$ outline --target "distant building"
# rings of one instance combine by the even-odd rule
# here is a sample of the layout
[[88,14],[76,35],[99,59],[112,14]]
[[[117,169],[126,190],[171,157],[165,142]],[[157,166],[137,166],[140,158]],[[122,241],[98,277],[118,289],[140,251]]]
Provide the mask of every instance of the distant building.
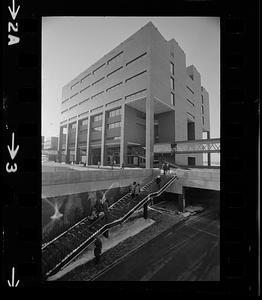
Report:
[[51,161],[55,161],[57,160],[58,146],[58,137],[47,137],[44,142],[44,146],[42,150],[42,161],[46,161],[44,160]]
[[[143,164],[148,168],[153,167],[154,157],[154,145],[158,143],[168,143],[173,144],[178,141],[201,139],[204,132],[209,137],[210,126],[209,113],[209,94],[201,84],[201,75],[194,66],[186,66],[186,55],[174,39],[168,41],[164,38],[153,24],[150,22],[71,81],[62,89],[61,116],[59,139],[59,161],[82,161],[92,165],[100,162],[101,165],[109,165],[114,161],[117,165],[134,166]],[[177,164],[188,165],[203,165],[203,154],[176,154],[174,159]]]
[[44,149],[47,150],[58,150],[58,137],[53,137],[54,136],[50,137],[47,137],[44,142]]

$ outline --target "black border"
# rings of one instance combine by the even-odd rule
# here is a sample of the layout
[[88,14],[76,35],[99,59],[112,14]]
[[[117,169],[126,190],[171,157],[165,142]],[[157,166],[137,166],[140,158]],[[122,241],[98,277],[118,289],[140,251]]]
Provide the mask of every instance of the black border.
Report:
[[[7,46],[7,22],[12,21],[7,7],[12,5],[12,0],[4,0],[2,4],[2,19],[3,69],[2,74],[3,94],[2,123],[1,172],[4,194],[1,200],[1,234],[4,226],[5,233],[2,237],[1,276],[1,287],[8,287],[7,280],[11,278],[11,267],[16,266],[16,275],[20,282],[19,287],[85,287],[91,289],[103,288],[118,291],[126,290],[141,291],[163,291],[177,294],[222,295],[258,295],[258,168],[259,78],[259,1],[214,1],[210,0],[174,1],[170,4],[151,2],[143,6],[134,2],[98,4],[85,1],[66,2],[62,1],[24,1],[16,0],[16,4],[21,6],[16,19],[19,26],[18,34],[21,43],[13,46]],[[220,282],[119,282],[115,283],[107,282],[41,282],[41,97],[41,16],[73,16],[220,16],[221,32],[221,278]],[[21,146],[15,160],[19,170],[15,173],[6,174],[5,167],[10,158],[6,146],[11,143],[11,132],[15,132],[15,141]]]

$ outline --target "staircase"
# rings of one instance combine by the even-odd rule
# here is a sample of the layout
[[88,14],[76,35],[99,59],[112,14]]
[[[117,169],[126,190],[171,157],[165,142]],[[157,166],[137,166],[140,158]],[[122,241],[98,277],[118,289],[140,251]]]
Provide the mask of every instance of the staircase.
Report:
[[178,178],[175,176],[166,176],[162,175],[161,178],[160,190],[154,178],[151,181],[141,188],[141,193],[133,199],[130,194],[127,194],[109,207],[107,220],[104,215],[92,223],[87,217],[53,240],[42,247],[42,266],[43,276],[45,277],[53,275],[70,262],[91,244],[95,239],[98,236],[114,226],[120,224],[130,217],[133,213],[153,198],[158,196]]

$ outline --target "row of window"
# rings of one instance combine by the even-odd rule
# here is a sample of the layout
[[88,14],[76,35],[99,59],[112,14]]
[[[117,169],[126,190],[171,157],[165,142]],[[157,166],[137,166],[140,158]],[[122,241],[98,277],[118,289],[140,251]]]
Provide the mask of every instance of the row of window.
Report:
[[101,114],[94,116],[93,122],[94,120],[94,122],[101,121],[103,116],[101,115],[103,114]]
[[121,114],[121,109],[119,108],[114,110],[113,110],[109,112],[109,117],[114,117]]
[[93,99],[99,96],[105,92],[103,91],[100,92],[92,96],[91,95],[91,99]]
[[[119,59],[121,59],[123,55],[123,51],[122,51],[116,55],[112,58],[107,61],[107,66],[108,65],[112,64],[114,62],[119,61]],[[91,76],[91,72],[90,72],[81,79],[75,83],[71,86],[71,90],[76,87],[79,83],[81,83],[90,76]],[[126,63],[126,67],[127,66],[134,62],[143,57],[148,53],[146,52],[142,54]],[[102,68],[106,65],[106,63],[104,63],[101,65],[92,72],[93,75],[99,71]],[[107,77],[111,76],[114,73],[119,70],[123,68],[124,67],[121,67],[117,69],[108,74]],[[94,82],[93,85],[95,84]]]
[[116,123],[112,123],[107,125],[108,129],[110,129],[117,128],[121,126],[121,123],[119,122],[114,122]]

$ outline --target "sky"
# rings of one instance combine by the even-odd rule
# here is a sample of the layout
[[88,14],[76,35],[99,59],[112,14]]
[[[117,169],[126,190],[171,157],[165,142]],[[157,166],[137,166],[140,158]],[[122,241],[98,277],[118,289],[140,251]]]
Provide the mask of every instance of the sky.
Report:
[[175,39],[186,54],[186,66],[193,64],[201,74],[201,83],[206,88],[209,93],[210,113],[210,138],[220,138],[220,22],[219,18],[213,17],[42,17],[42,133],[45,137],[52,136],[58,136],[60,117],[60,109],[62,93],[62,87],[126,39],[133,34],[150,21],[155,25],[166,40]]

